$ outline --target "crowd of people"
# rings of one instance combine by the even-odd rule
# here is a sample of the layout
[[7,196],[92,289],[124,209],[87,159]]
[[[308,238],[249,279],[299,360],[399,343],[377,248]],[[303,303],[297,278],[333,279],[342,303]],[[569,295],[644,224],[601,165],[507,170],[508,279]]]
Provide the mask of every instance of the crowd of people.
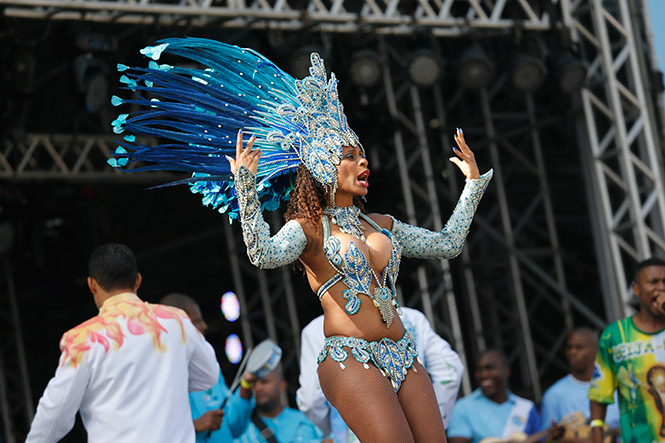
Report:
[[[500,350],[485,350],[475,360],[476,391],[457,401],[463,365],[447,343],[435,334],[422,314],[399,306],[396,283],[402,258],[451,259],[460,254],[478,206],[491,179],[492,169],[482,175],[461,128],[455,131],[452,161],[465,177],[465,187],[443,230],[432,231],[402,222],[390,215],[364,212],[363,198],[368,194],[370,169],[363,145],[348,124],[338,93],[334,74],[329,75],[319,54],[311,54],[310,75],[298,81],[255,51],[205,39],[170,37],[140,51],[152,60],[147,68],[119,67],[122,82],[137,95],[133,100],[113,99],[114,104],[130,103],[141,110],[119,116],[113,123],[114,132],[125,134],[110,164],[123,167],[135,161],[151,162],[145,169],[168,169],[192,172],[191,191],[203,194],[203,201],[239,220],[250,263],[266,269],[290,265],[303,272],[324,313],[303,330],[300,386],[297,393],[298,411],[283,404],[285,382],[278,366],[269,374],[245,371],[238,390],[228,389],[212,348],[203,335],[207,326],[195,301],[178,294],[165,297],[162,304],[145,303],[136,296],[141,280],[133,254],[125,245],[104,245],[91,255],[88,283],[100,314],[63,335],[61,361],[38,406],[28,442],[56,441],[70,429],[78,409],[92,442],[173,442],[210,441],[273,442],[307,441],[428,443],[508,441],[519,438],[533,441],[590,438],[596,443],[612,437],[614,391],[618,389],[621,439],[627,443],[664,441],[665,363],[665,262],[655,259],[639,264],[633,288],[641,306],[637,315],[610,325],[597,340],[592,330],[578,329],[569,335],[567,352],[572,374],[547,391],[542,408],[508,390],[509,361]],[[262,211],[275,210],[286,199],[285,224],[273,236]],[[156,63],[162,54],[190,59],[187,67]],[[154,146],[142,145],[138,136],[152,136],[165,142]],[[589,418],[590,432],[582,432]]]
[[[137,295],[142,278],[131,250],[123,244],[106,244],[95,250],[90,258],[88,284],[100,314],[64,333],[60,344],[62,352],[57,371],[41,397],[27,442],[56,442],[71,430],[78,410],[91,442],[310,442],[347,443],[360,441],[322,391],[316,369],[317,356],[325,342],[322,315],[303,328],[299,385],[296,396],[297,410],[284,404],[286,385],[280,365],[263,377],[245,370],[238,390],[230,392],[212,348],[204,336],[208,326],[195,299],[183,294],[168,294],[157,305],[142,301]],[[457,398],[464,368],[457,353],[433,331],[422,312],[403,307],[402,322],[416,342],[436,396],[447,439],[452,443],[542,441],[610,443],[620,441],[631,443],[664,441],[663,410],[665,319],[665,260],[654,258],[639,263],[632,288],[641,306],[636,314],[609,325],[601,335],[586,326],[570,331],[564,349],[570,372],[547,389],[539,406],[509,390],[510,361],[498,348],[485,350],[474,360],[473,373],[477,388],[469,395]]]

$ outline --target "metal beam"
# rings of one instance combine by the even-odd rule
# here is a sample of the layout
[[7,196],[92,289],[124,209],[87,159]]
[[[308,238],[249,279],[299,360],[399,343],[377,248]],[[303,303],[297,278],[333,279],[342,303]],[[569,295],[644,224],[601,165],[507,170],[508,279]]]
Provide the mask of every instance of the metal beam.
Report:
[[637,262],[651,256],[665,253],[665,192],[660,141],[653,127],[653,120],[647,111],[658,106],[645,89],[638,51],[643,51],[645,46],[640,31],[633,28],[632,18],[636,13],[633,9],[642,2],[608,1],[592,0],[589,8],[580,8],[573,11],[574,35],[589,62],[590,69],[582,95],[584,120],[577,123],[585,128],[588,140],[579,139],[592,167],[589,183],[592,188],[589,193],[599,204],[590,205],[595,212],[595,217],[603,226],[596,233],[596,240],[604,245],[599,251],[607,251],[598,257],[603,277],[601,282],[605,297],[605,307],[609,321],[631,314],[627,303],[632,296],[630,286],[632,269]]
[[[54,180],[64,181],[150,183],[161,184],[187,177],[186,175],[166,172],[159,172],[147,174],[130,172],[121,170],[110,167],[107,162],[111,157],[110,153],[115,149],[119,136],[103,135],[49,134],[37,134],[33,133],[18,141],[7,137],[0,146],[0,179],[14,182]],[[152,143],[146,139],[145,143]]]
[[4,5],[4,16],[31,19],[66,20],[153,25],[219,26],[228,28],[297,30],[304,29],[315,29],[328,32],[352,33],[361,31],[382,34],[407,35],[425,30],[436,36],[445,37],[456,36],[477,31],[509,30],[516,26],[526,30],[547,31],[551,26],[551,13],[558,11],[558,4],[566,4],[568,0],[552,1],[552,8],[542,7],[543,2],[535,0],[524,0],[513,2],[480,2],[465,0],[419,0],[415,3],[409,0],[394,0],[389,2],[340,0],[320,0],[308,2],[304,5],[299,1],[274,1],[256,0],[247,2],[236,0],[217,1],[203,0],[146,0],[138,2],[131,0],[0,0],[0,5]]

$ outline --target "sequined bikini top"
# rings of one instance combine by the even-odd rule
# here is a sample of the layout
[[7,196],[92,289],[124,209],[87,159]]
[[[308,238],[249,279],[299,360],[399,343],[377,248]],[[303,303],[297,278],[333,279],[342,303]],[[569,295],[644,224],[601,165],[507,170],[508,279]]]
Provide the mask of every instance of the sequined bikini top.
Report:
[[[394,307],[400,309],[396,296],[395,283],[398,275],[401,256],[401,251],[399,245],[388,230],[381,227],[363,213],[358,215],[377,231],[387,236],[392,241],[392,247],[390,259],[381,273],[381,279],[371,267],[369,261],[352,240],[346,252],[341,253],[341,243],[339,239],[330,235],[330,227],[328,217],[324,214],[322,218],[324,243],[323,250],[326,258],[337,273],[322,285],[317,292],[319,299],[334,285],[341,281],[349,288],[343,291],[343,296],[347,301],[344,308],[348,314],[353,315],[359,310],[361,304],[360,293],[368,296],[379,310],[383,320],[389,327],[394,317]],[[373,278],[376,284],[373,292],[370,289]]]

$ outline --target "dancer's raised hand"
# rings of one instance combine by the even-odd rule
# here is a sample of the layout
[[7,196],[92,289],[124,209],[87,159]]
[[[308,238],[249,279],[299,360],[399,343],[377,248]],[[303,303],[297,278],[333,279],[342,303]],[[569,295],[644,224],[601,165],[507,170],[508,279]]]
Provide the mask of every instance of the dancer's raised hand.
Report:
[[243,150],[243,132],[242,129],[238,131],[236,147],[236,158],[234,159],[226,155],[226,157],[230,164],[231,173],[234,174],[239,166],[243,165],[247,167],[253,174],[257,173],[259,159],[261,156],[261,150],[258,148],[253,150],[253,145],[256,138],[254,134],[248,141],[247,145]]
[[458,128],[455,135],[455,140],[458,146],[452,148],[457,157],[451,157],[449,160],[457,166],[468,179],[478,179],[480,176],[478,167],[475,160],[475,155],[467,145],[464,139],[464,135],[462,129]]

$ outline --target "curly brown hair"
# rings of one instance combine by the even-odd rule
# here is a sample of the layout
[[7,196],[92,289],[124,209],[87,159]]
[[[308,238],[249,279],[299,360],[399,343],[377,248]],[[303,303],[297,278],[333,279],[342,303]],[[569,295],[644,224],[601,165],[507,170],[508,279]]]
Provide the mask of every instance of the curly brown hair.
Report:
[[[297,169],[297,174],[296,185],[290,196],[284,217],[287,222],[294,219],[303,218],[311,221],[318,231],[320,229],[323,209],[328,203],[328,196],[322,185],[317,182],[307,168],[301,163]],[[364,206],[360,197],[356,196],[352,199],[354,204],[364,213]]]
[[[310,220],[315,228],[317,234],[320,232],[323,209],[328,203],[327,193],[323,186],[316,181],[308,169],[301,163],[298,167],[297,172],[296,185],[290,196],[284,217],[287,222],[298,218]],[[364,213],[364,207],[360,197],[356,196],[352,199],[354,204]],[[291,265],[295,270],[304,271],[303,267],[299,260],[295,260]]]
[[303,218],[311,221],[318,228],[322,218],[323,209],[327,203],[326,193],[323,188],[313,177],[307,168],[301,163],[297,169],[297,174],[296,185],[290,196],[284,217],[287,222],[297,218]]

